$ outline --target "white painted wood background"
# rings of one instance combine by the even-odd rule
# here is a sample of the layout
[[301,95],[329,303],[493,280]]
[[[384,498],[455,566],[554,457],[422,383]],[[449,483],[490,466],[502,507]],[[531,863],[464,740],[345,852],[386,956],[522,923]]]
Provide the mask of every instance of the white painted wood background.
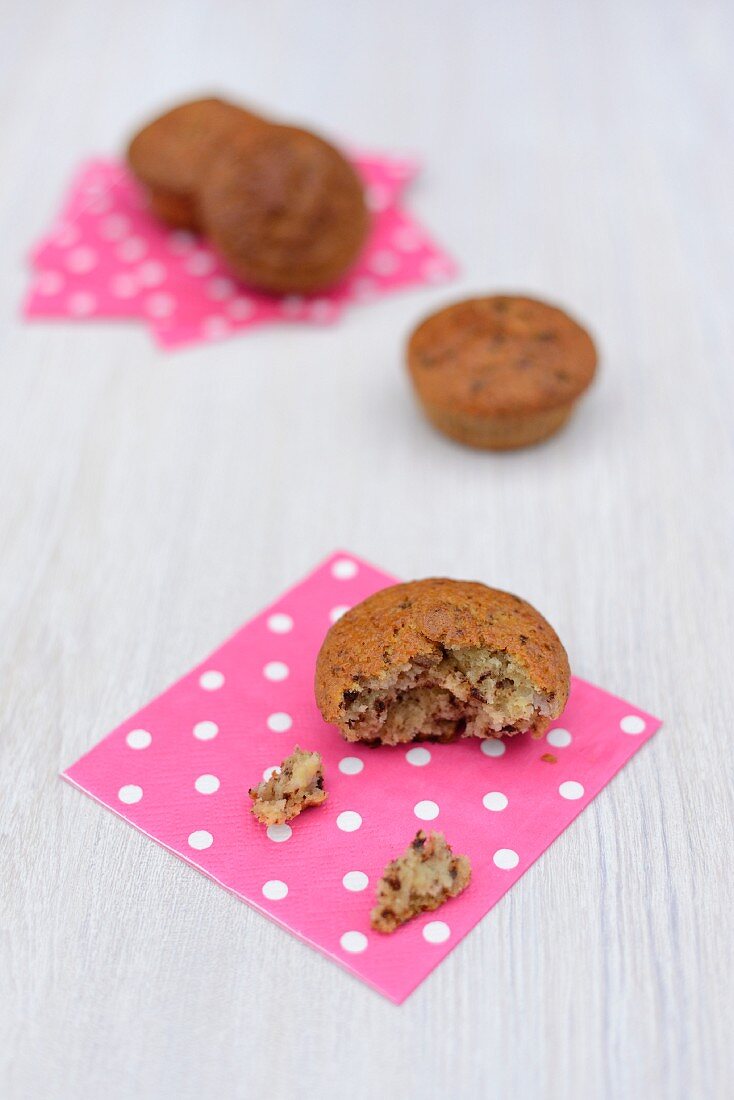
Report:
[[[710,2],[318,2],[4,0],[0,38],[0,777],[2,829],[0,1094],[13,1100],[236,1097],[465,1098],[723,1098],[732,1096],[732,664],[734,197],[733,6]],[[407,578],[439,573],[479,579],[526,595],[556,623],[577,672],[665,718],[659,734],[401,1009],[396,1008],[58,780],[56,773],[338,545]],[[276,330],[167,356],[154,350],[143,328],[121,324],[22,324],[18,318],[26,248],[49,223],[74,165],[86,154],[115,152],[136,122],[168,99],[216,87],[372,148],[417,152],[426,164],[410,203],[464,264],[459,284],[402,295],[352,314],[333,330]],[[604,356],[598,383],[566,433],[541,449],[501,457],[467,452],[433,435],[415,413],[401,370],[401,342],[419,315],[461,292],[522,288],[565,303],[595,330]]]

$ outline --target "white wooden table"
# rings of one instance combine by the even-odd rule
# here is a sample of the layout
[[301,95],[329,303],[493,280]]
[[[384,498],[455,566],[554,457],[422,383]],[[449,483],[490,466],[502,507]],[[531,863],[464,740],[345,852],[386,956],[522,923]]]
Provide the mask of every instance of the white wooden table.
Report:
[[[0,314],[0,769],[2,829],[0,1095],[10,1098],[388,1097],[425,1098],[724,1098],[732,1095],[732,587],[734,227],[731,70],[734,12],[726,2],[559,3],[315,2],[221,3],[129,0],[115,5],[30,0],[5,6],[0,37]],[[662,730],[400,1010],[59,781],[56,773],[338,545],[408,578],[439,573],[479,579],[526,595],[557,625],[577,672],[665,718]],[[426,165],[410,203],[463,263],[459,284],[399,296],[353,313],[334,329],[272,331],[167,356],[154,350],[143,328],[121,324],[21,324],[18,315],[27,246],[48,225],[73,167],[84,154],[115,152],[136,121],[168,100],[214,86],[372,148],[419,153]],[[416,317],[462,291],[522,289],[563,302],[594,328],[604,353],[600,380],[566,432],[541,449],[501,457],[467,452],[435,436],[415,413],[402,372],[401,343]]]

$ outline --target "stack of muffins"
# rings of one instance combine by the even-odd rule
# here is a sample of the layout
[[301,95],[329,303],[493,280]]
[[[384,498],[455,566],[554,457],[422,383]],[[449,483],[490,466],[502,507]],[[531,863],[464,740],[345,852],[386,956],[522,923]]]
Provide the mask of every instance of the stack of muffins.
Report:
[[351,165],[332,145],[310,131],[276,123],[220,98],[206,98],[183,103],[155,119],[135,135],[128,148],[128,164],[146,190],[153,213],[171,226],[199,231],[208,236],[236,275],[252,287],[275,294],[318,292],[336,284],[357,258],[367,234],[369,219],[361,182]]

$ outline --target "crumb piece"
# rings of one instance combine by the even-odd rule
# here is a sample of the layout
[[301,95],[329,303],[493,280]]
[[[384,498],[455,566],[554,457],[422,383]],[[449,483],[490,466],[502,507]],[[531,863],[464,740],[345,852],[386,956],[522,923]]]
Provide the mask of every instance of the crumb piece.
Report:
[[541,756],[541,761],[548,763],[553,764],[557,763],[557,758],[554,754],[550,753],[546,753]]
[[308,807],[319,805],[327,799],[327,793],[323,787],[324,780],[321,755],[317,752],[308,752],[296,746],[291,754],[271,776],[256,787],[249,790],[250,797],[253,801],[252,812],[258,820],[265,825],[282,824],[295,817]]
[[379,932],[391,933],[400,925],[422,912],[436,909],[451,897],[457,896],[467,887],[471,877],[471,867],[467,856],[454,856],[442,833],[431,833],[427,835],[420,829],[406,851],[399,857],[388,864],[377,888],[377,903],[370,915],[372,927]]

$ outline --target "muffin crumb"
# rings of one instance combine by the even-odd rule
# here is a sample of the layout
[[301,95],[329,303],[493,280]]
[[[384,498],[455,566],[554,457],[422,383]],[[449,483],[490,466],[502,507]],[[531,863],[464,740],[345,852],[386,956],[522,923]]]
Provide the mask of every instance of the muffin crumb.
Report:
[[283,824],[300,814],[306,808],[319,805],[327,799],[327,793],[324,789],[324,780],[321,754],[317,752],[309,752],[296,746],[293,751],[272,774],[269,778],[249,790],[249,796],[253,800],[252,813],[262,824],[269,825]]
[[377,887],[377,902],[370,915],[371,926],[378,932],[389,933],[422,912],[434,910],[462,892],[470,882],[471,868],[468,858],[462,855],[454,856],[442,833],[426,833],[420,829],[404,853],[389,863]]

